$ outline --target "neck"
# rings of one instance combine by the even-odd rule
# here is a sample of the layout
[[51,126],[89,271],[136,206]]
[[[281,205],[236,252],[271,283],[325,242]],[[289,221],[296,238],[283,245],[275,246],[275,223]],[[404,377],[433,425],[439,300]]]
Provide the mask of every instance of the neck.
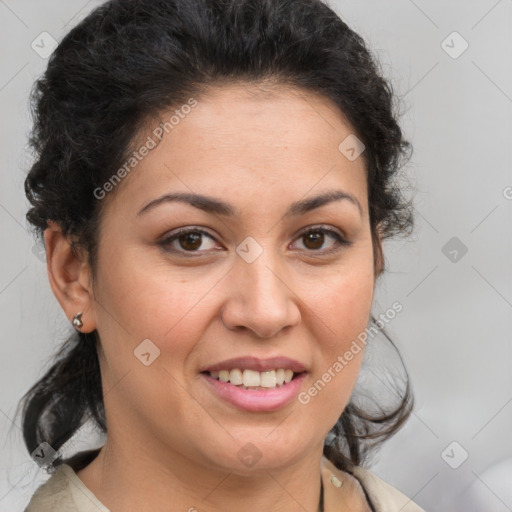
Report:
[[130,443],[116,443],[110,434],[105,445],[98,455],[88,466],[77,473],[80,479],[111,512],[122,512],[168,511],[171,503],[173,509],[194,512],[205,510],[216,512],[239,509],[242,504],[244,512],[318,512],[321,492],[320,465],[323,447],[321,443],[294,464],[285,468],[256,471],[243,475],[220,467],[193,461],[176,452],[166,450],[164,458],[162,449],[153,451],[148,446],[134,441]]

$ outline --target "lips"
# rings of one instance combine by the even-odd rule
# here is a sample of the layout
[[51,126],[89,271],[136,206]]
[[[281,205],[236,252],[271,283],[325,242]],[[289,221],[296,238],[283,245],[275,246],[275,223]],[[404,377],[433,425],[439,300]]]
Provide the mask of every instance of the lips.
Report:
[[209,372],[204,372],[200,375],[208,390],[216,397],[238,409],[250,412],[269,412],[278,410],[284,408],[294,402],[302,387],[307,374],[303,372],[299,374],[289,382],[278,387],[265,389],[261,388],[253,388],[245,389],[232,384],[228,382],[222,382],[211,377]]
[[239,409],[254,412],[265,412],[275,411],[284,407],[293,402],[300,390],[307,375],[307,369],[303,364],[295,360],[281,356],[263,359],[250,356],[234,358],[213,364],[203,368],[200,372],[208,389],[217,397]]

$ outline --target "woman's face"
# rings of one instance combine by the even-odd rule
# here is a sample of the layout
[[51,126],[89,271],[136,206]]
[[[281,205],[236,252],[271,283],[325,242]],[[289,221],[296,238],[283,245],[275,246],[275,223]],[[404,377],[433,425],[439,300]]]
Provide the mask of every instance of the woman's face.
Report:
[[[181,109],[179,120],[130,172],[104,200],[92,314],[101,340],[100,357],[110,440],[123,449],[144,447],[144,453],[163,461],[166,455],[240,473],[282,467],[296,462],[320,446],[348,402],[360,368],[362,349],[348,361],[344,355],[368,323],[375,280],[364,161],[347,147],[353,130],[331,101],[308,93],[278,87],[270,95],[246,86],[234,85],[212,90],[192,108]],[[209,200],[162,200],[163,196],[179,194],[207,196]],[[281,387],[275,384],[284,372],[274,370],[294,370],[298,376]],[[346,195],[328,202],[310,202],[314,197],[341,192]],[[157,122],[141,138],[141,146],[159,132]],[[206,368],[233,379],[234,383],[217,381]],[[249,385],[263,384],[264,390],[242,389],[237,378]],[[174,112],[161,115],[166,122]],[[307,392],[317,382],[317,392]]]

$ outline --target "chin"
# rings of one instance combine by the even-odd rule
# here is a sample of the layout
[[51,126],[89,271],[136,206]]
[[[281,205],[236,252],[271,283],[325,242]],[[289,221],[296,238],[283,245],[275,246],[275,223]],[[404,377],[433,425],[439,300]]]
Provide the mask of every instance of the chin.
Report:
[[295,464],[308,454],[313,446],[313,443],[305,444],[303,434],[299,444],[295,445],[291,439],[268,440],[268,431],[263,436],[251,436],[246,434],[227,446],[217,445],[208,458],[214,461],[216,465],[225,470],[240,475],[253,475],[259,472],[280,470]]

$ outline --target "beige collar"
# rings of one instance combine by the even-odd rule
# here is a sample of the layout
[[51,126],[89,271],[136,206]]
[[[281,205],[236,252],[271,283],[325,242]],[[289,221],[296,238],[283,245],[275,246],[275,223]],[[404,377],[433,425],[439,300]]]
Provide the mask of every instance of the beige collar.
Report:
[[[375,512],[425,512],[398,490],[383,481],[370,471],[360,467],[352,468],[353,475],[341,470],[336,467],[326,457],[321,458],[321,474],[324,490],[324,512],[371,512],[372,510],[365,497],[366,492]],[[56,495],[58,495],[63,510],[76,509],[76,503],[80,504],[80,510],[94,512],[109,511],[84,484],[69,465],[63,464],[52,477],[38,488],[25,512],[33,512],[47,510],[54,510]],[[65,484],[66,479],[69,485]]]
[[[404,494],[384,481],[368,470],[361,467],[354,467],[352,471],[354,476],[338,469],[333,463],[323,456],[321,466],[321,472],[324,489],[324,512],[339,512],[348,510],[356,512],[364,512],[373,510],[377,512],[422,512],[426,512]],[[366,501],[365,490],[370,503],[364,508],[359,504]]]
[[346,472],[342,471],[336,467],[327,458],[323,456],[321,466],[321,473],[324,491],[324,512],[342,512],[350,510],[352,512],[372,512],[372,508],[368,503],[363,489],[360,484],[357,478]]

